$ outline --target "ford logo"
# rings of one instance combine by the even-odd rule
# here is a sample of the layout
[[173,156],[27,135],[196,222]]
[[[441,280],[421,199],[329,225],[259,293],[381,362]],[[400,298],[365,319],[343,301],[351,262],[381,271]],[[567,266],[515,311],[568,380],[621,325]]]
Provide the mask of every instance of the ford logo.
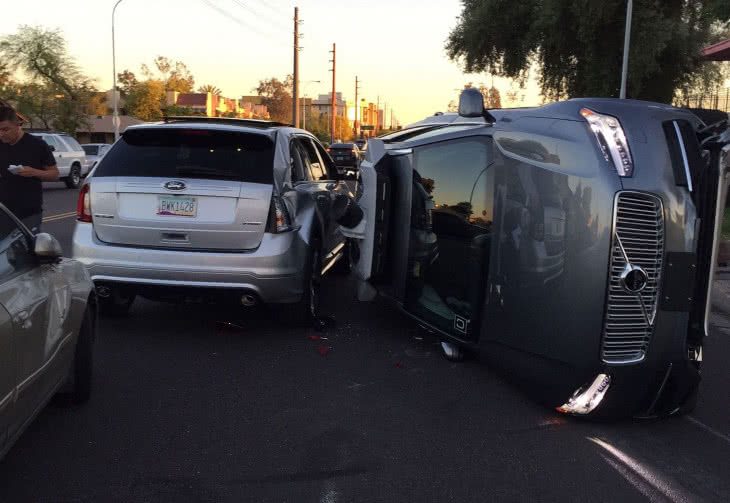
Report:
[[169,181],[164,184],[164,188],[171,191],[179,191],[184,190],[188,187],[187,186],[184,182],[180,181]]

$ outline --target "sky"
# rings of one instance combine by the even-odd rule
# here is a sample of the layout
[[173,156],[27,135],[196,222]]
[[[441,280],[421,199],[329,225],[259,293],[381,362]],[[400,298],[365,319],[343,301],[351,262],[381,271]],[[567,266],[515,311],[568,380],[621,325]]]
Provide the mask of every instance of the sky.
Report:
[[[218,86],[226,97],[235,98],[252,93],[259,80],[274,77],[282,79],[293,71],[293,15],[295,6],[299,7],[300,29],[300,95],[314,97],[331,91],[330,50],[335,42],[337,57],[336,88],[349,102],[354,99],[356,75],[362,83],[357,97],[386,106],[403,126],[446,109],[450,101],[457,100],[459,91],[467,82],[492,84],[492,77],[486,74],[467,74],[446,56],[444,44],[461,11],[460,0],[122,0],[115,11],[116,73],[128,69],[138,74],[142,63],[152,66],[154,58],[159,55],[184,62],[195,78],[196,85],[211,84]],[[95,79],[100,90],[112,87],[112,55],[111,14],[116,0],[25,0],[21,2],[4,2],[0,36],[13,33],[21,24],[60,28],[68,44],[68,51],[85,73]],[[507,103],[506,92],[519,89],[506,79],[494,78],[494,84],[502,94],[503,106],[527,106],[540,104],[539,92],[533,80],[525,90],[518,90],[518,102]]]

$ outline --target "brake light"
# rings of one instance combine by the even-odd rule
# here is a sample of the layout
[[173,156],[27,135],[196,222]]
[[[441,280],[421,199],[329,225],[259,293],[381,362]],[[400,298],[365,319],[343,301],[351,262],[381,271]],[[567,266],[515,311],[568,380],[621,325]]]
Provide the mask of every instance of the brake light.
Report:
[[77,220],[83,222],[92,222],[91,208],[90,197],[90,184],[84,184],[79,192],[79,196],[77,210]]
[[266,227],[266,232],[275,233],[280,233],[289,231],[293,229],[291,218],[284,202],[279,196],[272,196],[268,220]]
[[630,177],[633,172],[633,161],[624,131],[618,119],[612,116],[598,113],[584,107],[579,111],[589,124],[607,161],[612,164],[620,177]]
[[327,148],[326,150],[327,152],[331,152],[331,148]]

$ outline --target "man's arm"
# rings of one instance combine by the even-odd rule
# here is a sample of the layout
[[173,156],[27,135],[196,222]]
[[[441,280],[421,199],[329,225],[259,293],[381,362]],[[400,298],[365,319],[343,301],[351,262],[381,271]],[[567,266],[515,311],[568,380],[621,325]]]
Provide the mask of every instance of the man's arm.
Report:
[[15,173],[19,176],[28,177],[34,177],[39,179],[39,180],[48,182],[57,181],[59,177],[59,173],[56,165],[55,164],[46,167],[42,170],[33,168],[29,166],[25,166],[20,170]]

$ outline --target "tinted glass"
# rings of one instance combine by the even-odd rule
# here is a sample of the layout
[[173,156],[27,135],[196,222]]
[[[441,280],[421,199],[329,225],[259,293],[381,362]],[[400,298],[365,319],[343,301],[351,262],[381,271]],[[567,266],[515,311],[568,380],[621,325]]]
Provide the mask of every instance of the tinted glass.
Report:
[[142,129],[125,132],[106,155],[95,173],[94,177],[117,176],[133,176],[218,179],[257,183],[273,183],[274,144],[270,137],[260,134],[211,130],[179,129]]
[[98,155],[99,150],[99,146],[93,145],[85,145],[84,144],[83,149],[87,155]]
[[415,169],[412,201],[407,292],[405,302],[405,309],[440,329],[462,338],[472,338],[477,323],[487,281],[493,210],[493,190],[493,171],[489,169],[488,143],[483,136],[428,145],[415,149],[413,159]]
[[27,270],[34,266],[35,261],[33,255],[30,250],[28,239],[18,226],[5,211],[0,210],[0,281],[4,281],[17,273]]
[[61,148],[60,142],[57,141],[53,136],[47,135],[42,135],[44,136],[40,136],[49,146],[54,147],[55,151],[61,151],[66,150]]

